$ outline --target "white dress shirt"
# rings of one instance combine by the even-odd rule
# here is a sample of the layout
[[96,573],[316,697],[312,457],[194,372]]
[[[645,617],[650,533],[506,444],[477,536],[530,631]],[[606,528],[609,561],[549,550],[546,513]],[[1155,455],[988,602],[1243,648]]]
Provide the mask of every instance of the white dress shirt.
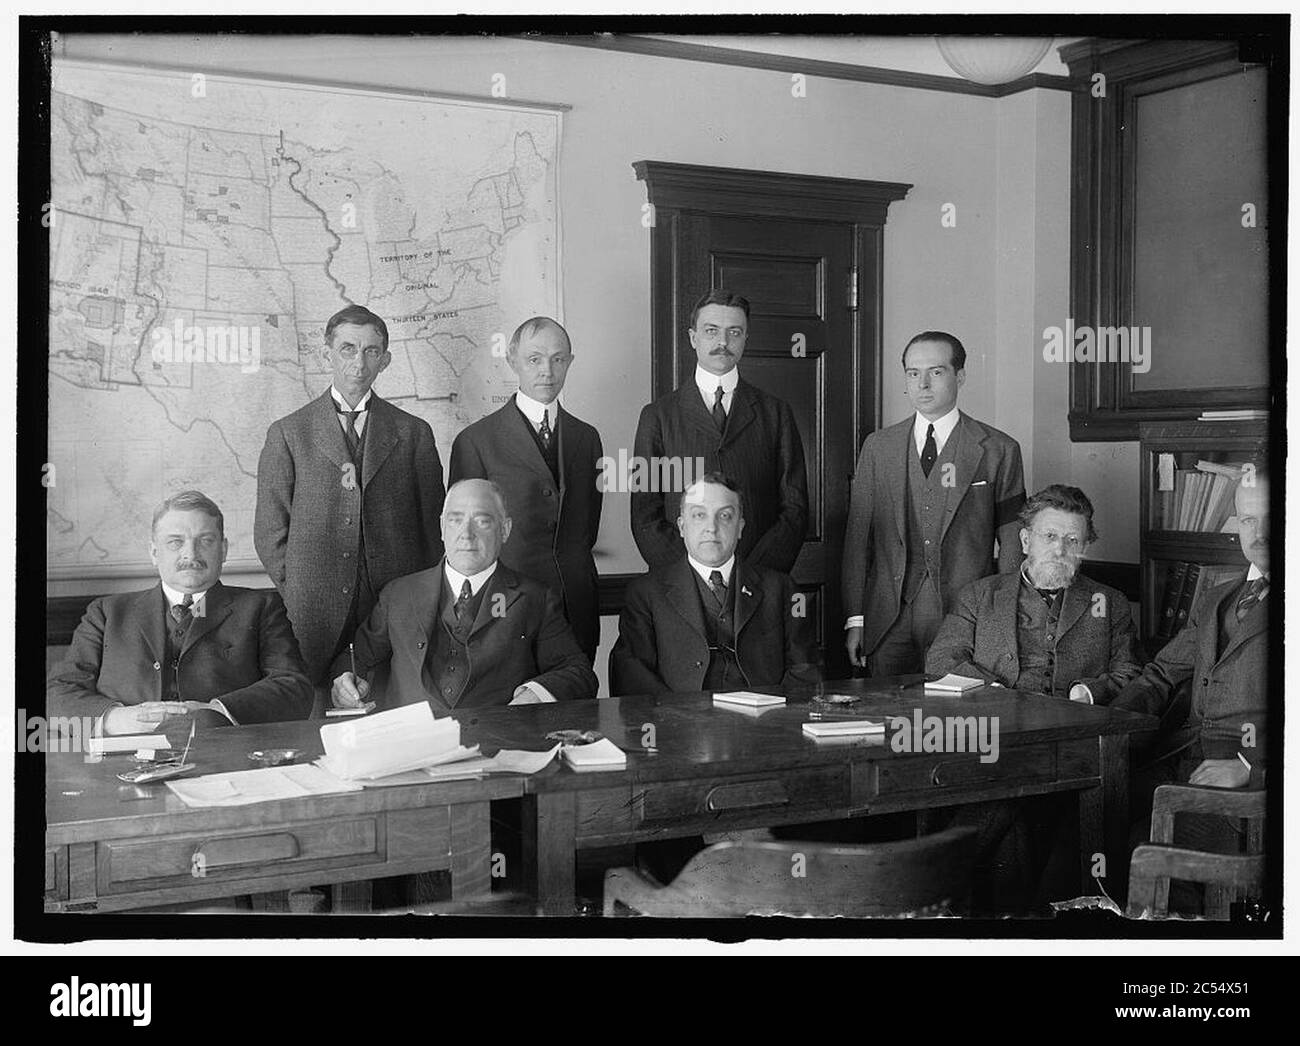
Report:
[[724,410],[730,415],[733,398],[739,379],[738,367],[734,367],[729,371],[720,376],[706,370],[697,363],[695,374],[695,381],[707,408],[711,412],[715,404],[716,390],[720,384],[724,391],[722,402]]
[[714,567],[707,566],[688,554],[688,562],[705,583],[709,583],[711,573],[716,570],[721,573],[724,585],[729,587],[731,576],[735,562],[734,554],[722,565]]
[[557,420],[558,406],[558,401],[553,401],[548,404],[544,404],[528,396],[521,391],[516,391],[515,399],[517,407],[525,415],[535,432],[540,432],[543,415],[547,416],[548,426],[552,434],[555,434]]
[[918,412],[915,416],[913,435],[918,455],[922,453],[924,448],[928,427],[933,423],[936,448],[936,453],[942,453],[945,444],[955,428],[960,418],[960,412],[956,406],[946,414],[935,421],[931,422]]
[[[371,389],[367,391],[360,401],[356,408],[350,406],[335,386],[331,385],[331,393],[336,405],[339,410],[349,412],[356,411],[354,427],[359,439],[363,433],[365,424],[368,417],[368,405],[372,394]],[[346,436],[348,424],[348,416],[341,413],[336,416],[342,429]]]
[[[485,569],[473,575],[465,575],[444,561],[444,571],[454,598],[458,598],[465,581],[470,581],[471,597],[476,596],[492,576],[499,562],[495,561]],[[510,704],[523,703],[551,703],[557,701],[550,691],[533,679],[515,687]],[[537,695],[537,701],[519,701],[520,696],[526,691],[531,691]]]

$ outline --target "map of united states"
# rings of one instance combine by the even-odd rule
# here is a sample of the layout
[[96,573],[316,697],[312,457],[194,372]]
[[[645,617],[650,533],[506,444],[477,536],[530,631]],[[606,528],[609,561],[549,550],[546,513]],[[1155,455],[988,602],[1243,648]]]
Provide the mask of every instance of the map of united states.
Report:
[[231,568],[257,566],[251,539],[258,457],[268,424],[320,394],[330,381],[321,350],[325,320],[348,302],[364,304],[388,322],[392,363],[376,382],[375,392],[431,423],[444,463],[456,432],[502,403],[515,387],[501,351],[513,327],[532,314],[560,315],[556,182],[561,114],[550,109],[55,61],[52,96],[49,451],[54,481],[47,492],[49,570],[52,577],[148,574],[148,523],[156,503],[170,492],[196,486],[223,506]]

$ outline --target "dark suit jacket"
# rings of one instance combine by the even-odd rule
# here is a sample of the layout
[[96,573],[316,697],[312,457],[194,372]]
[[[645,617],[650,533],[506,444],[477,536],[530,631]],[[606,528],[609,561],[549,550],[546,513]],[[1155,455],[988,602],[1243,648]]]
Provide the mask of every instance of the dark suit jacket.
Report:
[[[501,562],[487,582],[468,642],[469,682],[453,707],[424,688],[423,670],[433,629],[444,627],[439,619],[445,577],[441,561],[436,567],[395,580],[385,587],[368,619],[355,633],[356,672],[376,686],[372,696],[381,710],[428,700],[436,716],[466,708],[509,704],[518,685],[535,680],[558,700],[593,699],[599,684],[562,613],[558,596],[540,582],[521,576]],[[346,651],[333,663],[331,678],[351,669]]]
[[[787,574],[793,567],[807,530],[808,501],[804,450],[790,405],[739,379],[724,434],[720,436],[692,375],[675,390],[643,408],[635,435],[634,456],[649,461],[658,458],[703,459],[705,471],[719,470],[731,476],[741,488],[745,527],[737,551],[754,566],[765,566]],[[651,567],[673,564],[684,552],[676,524],[682,491],[670,492],[632,492],[631,501],[633,536],[643,557]]]
[[[432,566],[442,555],[440,518],[444,497],[442,469],[430,425],[372,394],[365,428],[363,468],[359,484],[350,474],[351,460],[329,389],[297,411],[272,423],[259,461],[254,543],[263,565],[282,595],[312,679],[320,683],[335,652],[351,604],[356,577],[358,527],[364,527],[367,566],[372,588],[376,593],[390,580]],[[358,613],[362,619],[370,608],[362,604]]]
[[[306,718],[314,696],[281,600],[275,591],[224,586],[219,582],[206,592],[204,614],[193,618],[180,653],[178,672],[180,699],[204,702],[219,698],[239,724]],[[160,584],[147,590],[99,597],[91,602],[75,632],[65,660],[53,669],[46,682],[48,716],[100,716],[115,703],[127,705],[164,700],[162,689],[167,607]]]
[[[610,683],[612,695],[701,691],[710,658],[700,597],[689,561],[683,553],[674,564],[654,569],[629,583],[620,622],[620,635],[610,655]],[[737,559],[730,588],[735,597],[736,648],[738,664],[748,686],[775,686],[801,682],[814,683],[821,678],[808,637],[809,617],[795,617],[793,580],[787,575]]]
[[[1190,611],[1186,624],[1143,670],[1112,702],[1114,707],[1162,716],[1178,696],[1178,691],[1190,683],[1192,695],[1186,735],[1189,740],[1199,741],[1203,759],[1232,759],[1240,753],[1252,766],[1251,785],[1260,786],[1267,761],[1266,730],[1269,700],[1268,644],[1267,627],[1271,593],[1247,614],[1235,639],[1218,655],[1219,610],[1227,603],[1234,603],[1240,594],[1243,577],[1206,591]],[[1252,724],[1254,748],[1244,743],[1243,725]]]
[[[1079,574],[1064,595],[1058,624],[1053,693],[1064,697],[1075,682],[1087,685],[1096,704],[1107,704],[1141,669],[1134,656],[1135,628],[1127,599],[1121,593]],[[929,650],[926,661],[926,672],[942,674],[952,672],[1014,687],[1019,674],[1018,601],[1022,584],[1019,571],[1013,574],[998,574],[974,581],[959,592]]]
[[[916,453],[912,432],[915,415],[869,435],[863,445],[853,483],[843,562],[844,615],[864,617],[863,645],[869,655],[899,615],[907,556],[907,455]],[[942,524],[940,592],[945,610],[951,608],[957,592],[974,580],[996,572],[1016,574],[1023,559],[1019,538],[1018,514],[1024,502],[1024,487],[1019,444],[1011,437],[962,413],[950,439],[955,441],[956,486],[949,492],[947,512]],[[994,538],[998,541],[998,556],[994,561]]]
[[453,442],[448,470],[448,486],[466,478],[490,478],[504,490],[513,526],[511,535],[501,552],[501,560],[525,576],[544,582],[560,596],[565,613],[580,647],[594,661],[600,633],[597,573],[592,552],[598,536],[602,504],[599,459],[604,455],[598,430],[558,407],[557,429],[560,476],[558,488],[530,432],[529,425],[513,401],[462,431]]

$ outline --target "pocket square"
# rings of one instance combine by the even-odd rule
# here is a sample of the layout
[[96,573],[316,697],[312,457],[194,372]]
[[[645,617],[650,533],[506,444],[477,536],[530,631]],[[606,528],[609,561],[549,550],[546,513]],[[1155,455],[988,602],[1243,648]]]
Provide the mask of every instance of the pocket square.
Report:
[[986,480],[981,480],[972,482],[971,486],[976,486],[987,485],[988,481]]

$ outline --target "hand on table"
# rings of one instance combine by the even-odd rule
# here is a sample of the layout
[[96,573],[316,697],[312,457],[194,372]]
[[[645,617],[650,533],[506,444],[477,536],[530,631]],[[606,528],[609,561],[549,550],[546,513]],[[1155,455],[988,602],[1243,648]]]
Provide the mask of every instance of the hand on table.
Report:
[[188,711],[183,702],[146,701],[133,705],[124,705],[111,708],[104,714],[103,723],[105,735],[124,735],[154,733],[157,727],[170,717],[186,715]]

